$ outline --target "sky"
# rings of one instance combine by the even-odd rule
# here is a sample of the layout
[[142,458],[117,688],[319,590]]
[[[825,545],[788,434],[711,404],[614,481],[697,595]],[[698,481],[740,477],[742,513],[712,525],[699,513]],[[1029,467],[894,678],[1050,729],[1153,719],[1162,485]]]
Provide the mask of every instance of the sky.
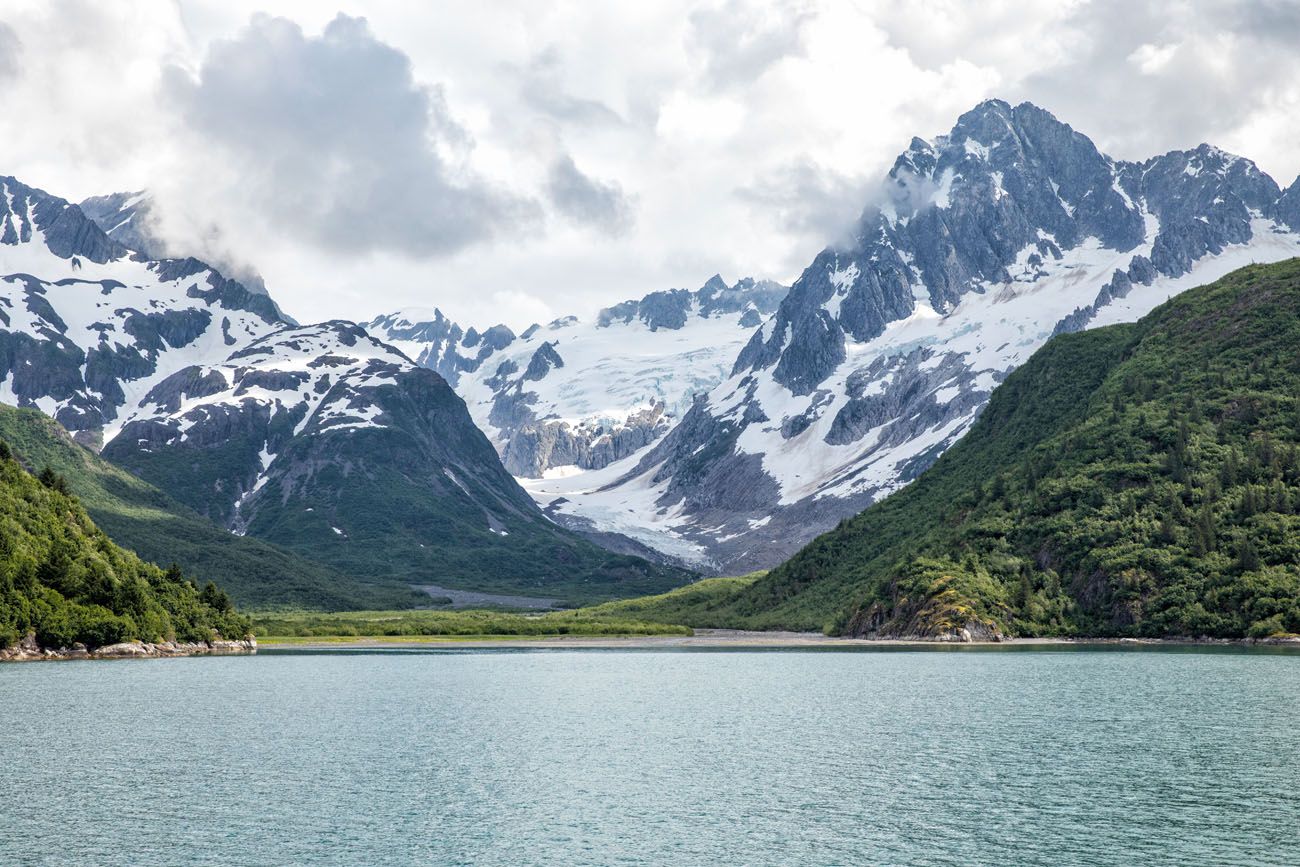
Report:
[[697,288],[713,275],[794,280],[819,250],[845,233],[910,137],[942,135],[962,112],[988,97],[1034,102],[1081,131],[1116,158],[1138,159],[1207,141],[1252,159],[1285,187],[1300,173],[1300,7],[1298,0],[980,0],[837,0],[616,3],[487,0],[415,3],[392,0],[114,0],[0,0],[0,172],[74,201],[106,192],[148,189],[169,250],[260,271],[273,297],[298,320],[366,319],[402,307],[436,307],[469,326],[504,322],[516,328],[669,288]]

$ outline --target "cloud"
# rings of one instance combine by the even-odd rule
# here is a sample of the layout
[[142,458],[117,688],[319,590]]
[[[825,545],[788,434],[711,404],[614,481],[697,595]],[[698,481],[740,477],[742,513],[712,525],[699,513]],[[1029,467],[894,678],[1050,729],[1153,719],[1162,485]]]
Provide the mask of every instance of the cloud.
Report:
[[0,78],[12,77],[18,74],[20,67],[20,56],[22,49],[22,45],[13,29],[6,23],[0,21]]
[[856,223],[875,186],[862,177],[841,173],[803,157],[783,165],[738,189],[738,194],[769,212],[785,231],[825,239],[827,243],[844,238]]
[[546,188],[550,200],[557,211],[576,222],[612,235],[621,235],[630,228],[634,218],[632,204],[617,184],[604,182],[591,178],[578,169],[571,156],[565,155],[554,160],[549,170]]
[[[1191,9],[1183,0],[1154,0],[1138,4],[1123,0],[1097,0],[1074,9],[1061,21],[1058,32],[1074,46],[1068,56],[1025,76],[1015,89],[1016,96],[1034,100],[1095,139],[1100,147],[1122,158],[1139,158],[1208,141],[1275,167],[1300,168],[1294,144],[1300,134],[1300,55],[1294,48],[1300,37],[1300,13],[1294,3],[1205,0]],[[1266,119],[1271,135],[1258,135]]]
[[[709,0],[597,5],[512,0],[425,10],[415,4],[360,0],[329,6],[307,0],[3,0],[1,16],[21,45],[21,56],[0,47],[0,91],[10,124],[0,138],[0,170],[74,200],[116,190],[150,188],[175,247],[260,270],[272,295],[297,317],[368,317],[401,305],[437,306],[467,324],[525,324],[546,314],[582,313],[659,288],[699,285],[714,272],[791,280],[879,194],[878,184],[911,138],[947,133],[958,115],[988,96],[1040,104],[1118,158],[1136,159],[1206,140],[1251,158],[1285,184],[1300,168],[1300,2],[1281,0]],[[289,21],[253,15],[271,6]]]
[[787,56],[802,55],[804,28],[814,16],[807,4],[794,2],[762,3],[751,0],[727,0],[722,3],[698,9],[691,13],[687,42],[689,49],[702,55],[706,80],[715,87],[722,88],[750,83]]
[[1141,72],[1146,75],[1153,75],[1159,73],[1176,55],[1178,48],[1176,44],[1159,46],[1149,43],[1145,43],[1136,49],[1128,56],[1128,60],[1136,65]]
[[597,124],[620,124],[624,122],[618,113],[599,100],[574,96],[566,90],[561,79],[562,62],[559,51],[552,45],[530,58],[529,62],[518,70],[518,79],[521,97],[525,103],[535,110],[561,123],[572,123],[583,126]]
[[[442,89],[418,84],[406,54],[376,38],[365,20],[340,14],[317,36],[309,36],[293,21],[258,14],[235,37],[214,43],[194,76],[173,66],[165,82],[165,92],[203,159],[214,155],[223,172],[199,171],[188,176],[193,182],[226,185],[209,193],[269,228],[338,253],[394,252],[415,257],[442,256],[501,235],[531,228],[538,220],[537,204],[499,189],[474,174],[464,162],[474,143],[450,113]],[[180,232],[176,198],[162,200],[164,224]]]

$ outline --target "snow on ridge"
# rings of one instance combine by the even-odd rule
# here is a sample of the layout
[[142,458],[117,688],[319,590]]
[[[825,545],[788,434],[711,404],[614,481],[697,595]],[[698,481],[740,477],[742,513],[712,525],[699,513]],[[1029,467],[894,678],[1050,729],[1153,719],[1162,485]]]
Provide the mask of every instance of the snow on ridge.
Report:
[[[923,455],[944,449],[969,429],[994,387],[1050,338],[1055,324],[1081,306],[1091,304],[1103,286],[1136,255],[1149,255],[1161,225],[1139,202],[1146,225],[1146,241],[1136,249],[1118,252],[1091,237],[1031,272],[1025,260],[1019,279],[967,294],[944,316],[919,303],[911,316],[889,323],[881,335],[864,343],[848,342],[845,361],[810,395],[796,396],[772,379],[771,370],[743,371],[722,381],[707,394],[712,416],[735,424],[750,405],[770,420],[747,425],[736,442],[736,453],[756,455],[781,492],[774,510],[811,500],[887,495],[911,480],[901,471]],[[670,481],[653,482],[657,467],[613,485],[609,484],[634,471],[635,459],[584,476],[530,480],[524,485],[543,506],[559,501],[556,511],[632,537],[664,553],[709,569],[710,548],[698,540],[709,533],[678,505],[665,509],[659,505]],[[898,363],[919,351],[926,354],[917,371],[957,364],[957,373],[939,380],[928,393],[935,406],[950,408],[932,423],[899,442],[881,440],[894,418],[841,446],[826,441],[838,412],[849,402],[848,377],[876,360],[885,365],[878,377],[858,384],[862,396],[886,394],[898,372]],[[1160,275],[1149,285],[1135,284],[1127,295],[1102,307],[1087,327],[1136,320],[1174,294],[1211,281],[1252,262],[1270,262],[1300,255],[1300,235],[1256,214],[1250,240],[1196,260],[1188,273],[1175,278]],[[783,430],[784,421],[803,416],[811,418],[807,427],[790,437]],[[735,529],[711,540],[718,545],[736,539]],[[834,295],[825,307],[834,310]]]
[[[363,396],[361,390],[398,385],[395,372],[411,368],[413,364],[374,338],[357,336],[355,327],[345,323],[327,323],[310,326],[290,326],[270,334],[242,349],[224,362],[203,367],[201,374],[219,373],[225,384],[224,389],[199,397],[186,396],[174,413],[152,404],[126,420],[160,420],[174,428],[182,440],[210,408],[221,406],[237,407],[247,402],[269,406],[272,418],[282,412],[304,411],[293,432],[296,436],[311,428],[320,434],[383,427],[381,409]],[[287,377],[285,386],[279,390],[245,383],[271,381],[276,377]],[[350,346],[339,336],[346,331],[355,338]]]

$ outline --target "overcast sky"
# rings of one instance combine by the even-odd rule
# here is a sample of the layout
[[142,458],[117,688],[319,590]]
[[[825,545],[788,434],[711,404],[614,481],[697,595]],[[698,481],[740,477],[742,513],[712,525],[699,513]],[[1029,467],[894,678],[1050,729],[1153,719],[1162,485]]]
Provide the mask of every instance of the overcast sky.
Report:
[[465,323],[525,325],[670,287],[697,287],[714,273],[793,280],[816,252],[846,227],[910,136],[943,134],[959,114],[986,97],[1033,101],[1092,137],[1106,153],[1133,160],[1206,140],[1253,159],[1285,186],[1300,170],[1300,1],[1080,0],[844,0],[840,2],[470,2],[186,0],[0,0],[0,171],[75,201],[96,193],[149,188],[157,198],[162,231],[185,250],[256,267],[281,305],[303,322],[339,316],[361,320],[401,306],[437,306]]

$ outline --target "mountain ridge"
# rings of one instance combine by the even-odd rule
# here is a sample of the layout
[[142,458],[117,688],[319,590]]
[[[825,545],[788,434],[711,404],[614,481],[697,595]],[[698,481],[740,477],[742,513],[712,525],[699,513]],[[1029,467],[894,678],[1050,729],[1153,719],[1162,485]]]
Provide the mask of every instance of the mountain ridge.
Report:
[[[76,205],[14,181],[0,181],[5,197],[0,237],[0,402],[41,409],[113,461],[226,528],[277,543],[330,569],[343,567],[359,585],[441,584],[534,591],[586,600],[664,589],[688,579],[688,573],[625,554],[609,553],[552,523],[504,470],[442,378],[346,321],[301,327],[280,313],[274,301],[194,258],[152,260],[112,238]],[[132,197],[112,202],[134,211],[130,220],[115,212],[103,217],[117,233],[139,216],[142,199]],[[401,420],[392,426],[375,420],[386,414]],[[369,452],[350,445],[362,440],[373,444]]]
[[[961,640],[1021,635],[1267,638],[1300,633],[1300,534],[1300,369],[1294,354],[1300,327],[1300,259],[1249,267],[1177,296],[1138,321],[1054,337],[1000,385],[972,431],[912,484],[841,523],[765,576],[694,604],[679,596],[671,615],[687,625],[826,630],[833,634]],[[638,615],[654,620],[654,600],[646,600]]]
[[776,283],[743,278],[730,286],[717,274],[696,290],[674,289],[654,292],[601,309],[591,321],[569,316],[529,328],[518,335],[502,324],[483,330],[461,328],[436,309],[429,313],[402,312],[376,317],[368,326],[420,363],[441,373],[466,400],[477,425],[492,439],[508,469],[519,478],[539,479],[549,473],[598,469],[637,453],[664,435],[689,407],[694,394],[721,381],[743,339],[773,311],[788,288]]
[[665,551],[686,550],[705,571],[733,574],[773,566],[823,530],[906,484],[970,428],[994,387],[1054,333],[1136,319],[1168,296],[1249,263],[1287,258],[1300,251],[1300,224],[1287,224],[1300,182],[1285,193],[1251,162],[1206,145],[1133,163],[1106,157],[1083,135],[1040,108],[991,100],[962,115],[949,134],[928,142],[917,137],[893,164],[879,202],[866,207],[852,241],[822,250],[738,356],[728,378],[694,403],[678,425],[647,452],[594,474],[545,484],[539,497],[559,520],[587,519],[601,529],[619,529]]

